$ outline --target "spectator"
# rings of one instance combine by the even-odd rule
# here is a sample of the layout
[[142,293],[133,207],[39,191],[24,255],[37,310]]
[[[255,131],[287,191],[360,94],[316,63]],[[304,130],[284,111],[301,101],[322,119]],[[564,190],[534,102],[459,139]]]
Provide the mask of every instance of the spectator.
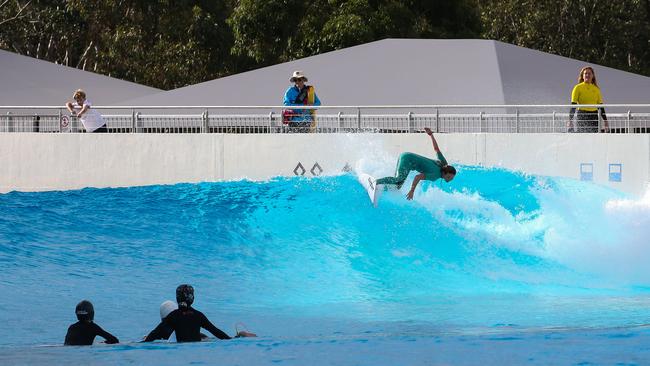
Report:
[[[284,106],[308,105],[313,106],[320,106],[321,102],[316,94],[313,86],[305,84],[308,80],[302,71],[294,71],[293,75],[289,80],[294,83],[294,86],[288,88],[284,96]],[[298,109],[291,109],[283,111],[283,123],[285,123],[301,132],[307,132],[316,128],[316,122],[315,117],[316,111],[313,109],[308,110]]]
[[100,113],[94,109],[91,109],[91,103],[86,98],[86,93],[81,89],[77,89],[73,95],[74,103],[68,102],[66,104],[67,109],[74,115],[79,118],[87,132],[104,133],[108,132],[106,125]]
[[[595,74],[592,67],[587,66],[582,68],[579,74],[578,83],[573,89],[571,97],[571,104],[603,104],[601,93],[597,83]],[[583,107],[579,107],[576,118],[576,131],[582,133],[597,133],[599,129],[598,109],[600,109],[604,124],[605,133],[609,131],[608,123],[604,108]],[[571,126],[576,109],[575,107],[570,109],[569,126],[569,130],[574,130]]]
[[110,344],[120,343],[118,339],[104,330],[98,325],[94,323],[94,308],[91,302],[83,299],[76,307],[75,311],[78,321],[69,327],[64,342],[65,345],[92,345],[96,336],[98,335],[106,339],[105,343]]

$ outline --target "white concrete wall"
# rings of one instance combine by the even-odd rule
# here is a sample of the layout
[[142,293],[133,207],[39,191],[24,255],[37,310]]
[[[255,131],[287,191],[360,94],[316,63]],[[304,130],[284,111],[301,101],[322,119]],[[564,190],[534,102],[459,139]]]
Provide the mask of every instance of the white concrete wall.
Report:
[[222,161],[223,149],[223,135],[191,135],[187,134],[147,136],[141,135],[95,134],[54,134],[6,133],[0,135],[0,191],[4,192],[12,190],[29,191],[77,189],[87,187],[116,187],[187,182],[215,181],[223,179]]
[[[431,156],[433,152],[428,137],[423,134],[240,134],[234,135],[212,134],[51,134],[0,133],[0,192],[13,190],[28,191],[75,189],[86,187],[114,187],[242,179],[261,180],[276,176],[292,176],[303,171],[296,168],[299,163],[304,167],[304,176],[339,174],[346,165],[353,168],[361,161],[381,161],[391,173],[399,152],[410,151]],[[650,177],[650,135],[524,134],[438,134],[438,140],[449,161],[469,165],[498,166],[534,174],[580,178],[580,163],[592,163],[594,181],[637,195],[644,192]],[[613,163],[622,165],[622,182],[609,182],[608,166]]]

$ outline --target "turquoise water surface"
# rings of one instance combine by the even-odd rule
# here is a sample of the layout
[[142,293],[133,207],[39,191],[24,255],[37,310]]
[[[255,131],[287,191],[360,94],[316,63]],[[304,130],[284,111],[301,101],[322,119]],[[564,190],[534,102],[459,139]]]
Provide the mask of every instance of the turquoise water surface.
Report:
[[[0,364],[45,363],[179,364],[192,362],[212,364],[215,358],[230,364],[451,364],[648,363],[650,354],[650,249],[650,199],[634,199],[602,186],[566,179],[528,176],[505,170],[463,166],[453,183],[424,183],[412,202],[404,200],[404,192],[384,192],[376,209],[353,174],[315,178],[280,178],[265,182],[248,181],[33,193],[12,192],[0,196]],[[205,313],[217,326],[232,335],[238,322],[260,336],[256,338],[188,345],[135,343],[158,324],[158,305],[173,297],[177,284],[191,283],[196,289],[195,307]],[[68,325],[75,321],[74,306],[84,298],[95,303],[96,322],[126,344],[113,346],[73,347],[60,347]]]

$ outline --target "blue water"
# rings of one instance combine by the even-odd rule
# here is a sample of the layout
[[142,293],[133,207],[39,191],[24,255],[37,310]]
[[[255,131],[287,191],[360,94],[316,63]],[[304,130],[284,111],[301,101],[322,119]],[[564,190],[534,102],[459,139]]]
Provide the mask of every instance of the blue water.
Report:
[[[452,184],[425,182],[412,202],[404,200],[405,192],[385,192],[374,209],[354,175],[316,178],[280,178],[265,182],[248,181],[35,193],[12,192],[0,196],[0,363],[92,363],[211,364],[215,357],[229,364],[482,364],[615,363],[642,364],[650,361],[650,227],[650,199],[634,199],[599,185],[566,179],[528,176],[505,170],[463,166]],[[238,323],[261,337],[190,345],[134,343],[159,323],[158,305],[173,296],[176,285],[190,282],[196,289],[195,307],[205,313],[217,326],[232,335]],[[68,325],[75,321],[74,306],[84,298],[95,303],[96,322],[127,344],[116,346],[97,345],[90,348],[60,347]]]

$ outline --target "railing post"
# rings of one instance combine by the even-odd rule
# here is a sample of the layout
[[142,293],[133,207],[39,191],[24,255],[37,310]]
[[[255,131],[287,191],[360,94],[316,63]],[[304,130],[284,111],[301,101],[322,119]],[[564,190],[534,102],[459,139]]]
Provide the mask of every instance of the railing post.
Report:
[[483,111],[481,111],[479,115],[480,126],[480,132],[485,132],[484,120],[483,115]]
[[408,128],[409,133],[413,133],[414,131],[413,121],[412,117],[412,113],[410,110],[407,115],[408,121]]
[[603,126],[602,120],[601,109],[599,108],[597,109],[598,113],[598,124],[597,133],[600,133],[601,129],[601,126]]
[[357,108],[357,117],[358,121],[357,132],[361,132],[361,109],[359,108]]
[[75,116],[70,118],[71,122],[70,121],[71,128],[71,132],[74,133],[81,133],[82,130],[81,127],[83,125],[80,121],[79,117],[75,115]]
[[439,110],[440,109],[436,108],[435,125],[435,132],[438,133],[439,131]]
[[337,115],[338,123],[338,132],[340,132],[342,128],[342,112],[339,111]]
[[273,131],[273,118],[274,114],[273,111],[270,111],[269,114],[269,133],[272,133]]
[[207,133],[208,129],[209,113],[207,109],[205,109],[203,114],[202,117],[202,133]]
[[135,110],[133,109],[132,108],[131,119],[132,129],[132,133],[136,133],[137,131],[137,126]]
[[61,126],[62,110],[60,109],[58,109],[58,125],[59,133],[63,132],[61,130]]
[[11,117],[12,113],[9,111],[5,114],[7,115],[6,120],[6,131],[9,132],[14,132],[12,128],[11,129],[12,125],[11,123],[12,118]]
[[32,127],[30,132],[40,132],[40,115],[37,113],[35,113],[32,119]]
[[515,132],[518,133],[520,132],[520,126],[519,128],[520,123],[520,119],[519,110],[517,107],[516,112],[516,117]]
[[631,112],[629,109],[627,112],[626,128],[626,132],[629,133],[630,129],[631,117]]
[[553,128],[553,132],[555,132],[556,128],[555,130],[556,124],[556,111],[554,110],[552,114],[552,120]]

